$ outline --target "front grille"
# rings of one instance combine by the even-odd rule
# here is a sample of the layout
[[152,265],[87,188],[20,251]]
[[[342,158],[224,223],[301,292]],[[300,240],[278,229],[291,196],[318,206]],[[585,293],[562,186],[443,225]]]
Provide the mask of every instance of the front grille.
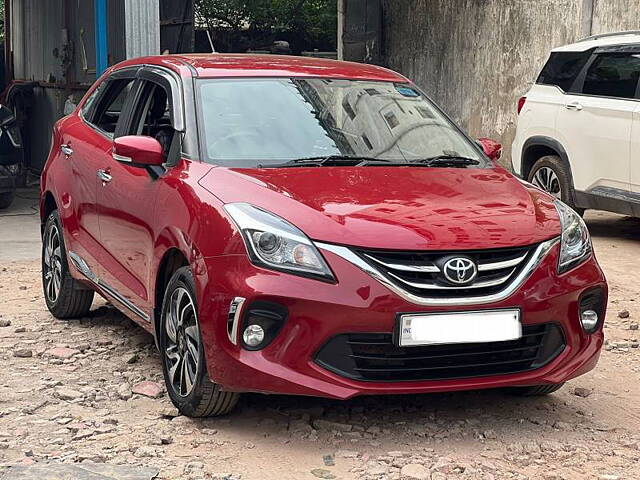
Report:
[[[368,250],[355,250],[355,253],[397,287],[412,294],[425,298],[442,299],[466,297],[480,297],[496,294],[505,289],[522,270],[534,254],[538,245],[505,249],[496,249],[472,251],[426,252],[376,251]],[[478,275],[472,283],[465,285],[454,285],[446,279],[443,273],[443,266],[447,260],[460,256],[471,259],[477,265]]]
[[560,327],[554,323],[523,326],[523,337],[514,341],[468,344],[436,345],[416,347],[399,347],[392,342],[392,334],[378,333],[355,333],[339,335],[330,340],[317,354],[315,360],[317,364],[341,376],[357,380],[388,382],[456,379],[518,373],[542,367],[559,355],[565,349],[565,341]]

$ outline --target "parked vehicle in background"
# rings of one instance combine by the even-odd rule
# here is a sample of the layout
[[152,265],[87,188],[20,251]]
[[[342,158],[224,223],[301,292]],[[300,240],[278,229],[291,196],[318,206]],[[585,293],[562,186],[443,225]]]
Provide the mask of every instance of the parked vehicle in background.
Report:
[[608,285],[592,251],[590,236],[582,219],[561,201],[518,179],[493,161],[501,153],[498,143],[470,139],[410,81],[396,73],[376,66],[289,56],[236,55],[174,56],[138,58],[108,69],[71,114],[55,125],[52,149],[41,179],[42,275],[46,305],[58,319],[87,315],[96,291],[157,337],[169,397],[184,415],[221,415],[232,409],[243,391],[349,398],[367,394],[403,394],[508,387],[523,395],[545,395],[596,366],[602,344]]
[[640,32],[622,32],[591,37],[577,43],[553,50],[536,83],[518,103],[518,126],[513,148],[513,168],[517,174],[559,198],[579,212],[592,208],[640,217]]
[[19,173],[19,169],[23,159],[22,155],[23,151],[20,130],[16,124],[15,117],[10,109],[0,104],[0,209],[4,209],[9,207],[13,201],[15,195],[16,185],[16,179]]

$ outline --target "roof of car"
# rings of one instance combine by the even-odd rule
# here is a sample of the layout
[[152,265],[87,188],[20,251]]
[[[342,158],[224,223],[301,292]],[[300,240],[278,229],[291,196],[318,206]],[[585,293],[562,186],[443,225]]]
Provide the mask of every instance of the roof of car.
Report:
[[552,50],[554,52],[577,52],[586,51],[595,48],[609,46],[636,44],[640,44],[640,31],[628,31],[626,32],[620,32],[595,35],[584,39],[575,43],[560,47]]
[[397,82],[408,82],[404,76],[385,68],[367,64],[308,57],[301,57],[285,55],[229,54],[214,54],[187,54],[167,55],[144,57],[123,62],[115,68],[129,66],[143,63],[170,66],[174,68],[180,63],[188,66],[194,76],[207,78],[226,77],[315,77],[357,79]]

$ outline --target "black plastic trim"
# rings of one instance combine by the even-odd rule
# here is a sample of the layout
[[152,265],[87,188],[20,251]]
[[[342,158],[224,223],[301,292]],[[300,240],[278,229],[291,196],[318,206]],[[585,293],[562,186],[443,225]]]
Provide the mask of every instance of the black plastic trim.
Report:
[[[262,350],[271,344],[283,327],[288,317],[288,309],[284,306],[275,302],[263,301],[255,301],[245,308],[242,317],[241,327],[238,332],[241,344],[244,349],[250,351],[255,351]],[[250,318],[259,319],[250,323],[259,325],[265,330],[265,339],[262,343],[255,347],[247,345],[242,338],[242,334],[249,324]]]
[[583,311],[591,309],[596,311],[598,314],[598,322],[594,328],[590,330],[585,330],[587,333],[592,334],[600,330],[603,326],[605,318],[606,309],[604,288],[600,287],[593,287],[583,292],[580,297],[578,304],[579,315],[581,315]]
[[628,216],[640,217],[640,194],[608,187],[598,187],[588,192],[575,191],[575,198],[578,205],[583,208],[608,211]]
[[[523,337],[517,341],[451,345],[441,345],[417,347],[397,347],[393,342],[393,334],[385,332],[368,333],[364,332],[345,333],[331,338],[314,354],[314,360],[317,365],[339,376],[366,383],[424,382],[486,377],[525,373],[544,367],[557,358],[566,349],[566,336],[560,323],[551,322],[547,323],[523,325]],[[486,357],[459,365],[448,363],[436,366],[437,360],[480,356]],[[524,353],[529,350],[535,350],[535,356],[509,358],[509,357],[495,359],[495,355],[506,355],[510,352]],[[389,362],[389,365],[368,365],[360,366],[355,360],[381,362]],[[405,367],[390,362],[429,362]],[[543,337],[534,344],[527,339]],[[354,351],[354,347],[365,348],[364,352]],[[352,359],[340,367],[346,356]],[[459,375],[450,373],[459,369]],[[352,362],[349,368],[345,368],[348,362]],[[515,366],[522,363],[523,369]],[[514,364],[514,369],[505,367]],[[416,372],[427,372],[422,376]],[[492,371],[491,366],[497,367]]]

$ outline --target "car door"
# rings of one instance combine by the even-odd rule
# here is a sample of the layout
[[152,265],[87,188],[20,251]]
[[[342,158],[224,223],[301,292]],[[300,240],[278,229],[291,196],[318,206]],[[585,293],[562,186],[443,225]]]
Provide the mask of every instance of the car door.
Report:
[[[99,183],[97,198],[102,245],[109,259],[103,265],[103,280],[110,286],[113,294],[142,319],[149,321],[153,300],[150,296],[151,287],[154,283],[151,277],[151,269],[154,245],[154,230],[153,221],[160,178],[164,169],[159,170],[137,166],[131,163],[116,160],[110,152],[100,167],[106,175]],[[156,81],[148,72],[139,79],[124,121],[118,128],[116,137],[124,135],[144,135],[156,138],[163,144],[165,155],[169,154],[172,139],[175,133],[170,112],[168,86],[165,82]]]
[[61,160],[68,163],[73,182],[69,182],[71,191],[62,197],[63,201],[67,200],[71,206],[73,213],[65,224],[70,235],[68,248],[73,261],[84,263],[95,274],[100,270],[99,264],[105,259],[100,242],[100,236],[98,214],[96,206],[97,184],[97,171],[101,164],[101,158],[110,151],[113,132],[125,101],[135,78],[135,72],[122,72],[104,80],[84,104],[79,115],[63,130],[60,149]]
[[[640,78],[636,96],[637,100],[637,104],[634,114],[630,150],[630,179],[632,192],[640,194]],[[633,198],[640,204],[640,195],[633,195]]]
[[567,93],[557,119],[557,131],[569,157],[576,190],[608,195],[630,190],[630,144],[634,112],[637,107],[637,102],[634,98],[637,84],[635,73],[640,67],[640,58],[627,51],[620,50],[616,47],[609,47],[596,50],[584,70],[573,93]]

